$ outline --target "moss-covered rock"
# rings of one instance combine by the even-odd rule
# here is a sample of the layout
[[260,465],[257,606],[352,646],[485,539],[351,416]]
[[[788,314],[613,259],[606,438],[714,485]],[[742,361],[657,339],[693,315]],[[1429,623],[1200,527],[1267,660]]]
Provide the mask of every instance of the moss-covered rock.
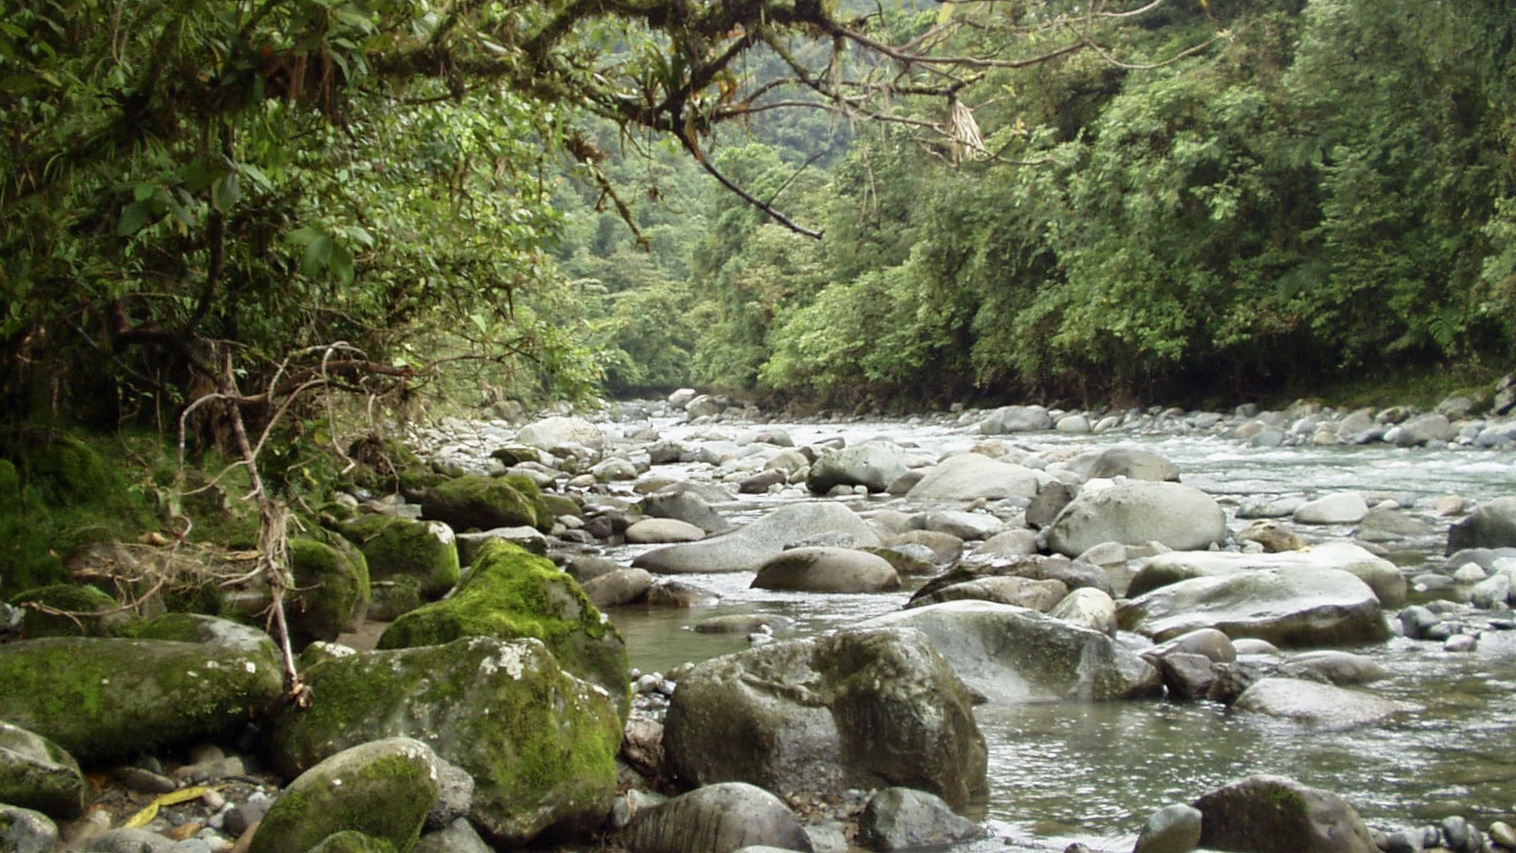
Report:
[[592,604],[577,582],[549,561],[501,539],[483,546],[470,572],[451,598],[423,606],[397,619],[380,638],[378,648],[389,649],[442,644],[466,636],[487,636],[508,639],[532,637],[543,641],[564,669],[604,689],[614,700],[623,719],[630,709],[629,668],[625,643],[613,624]]
[[578,516],[583,514],[583,508],[572,498],[565,495],[550,493],[541,493],[538,498],[539,517],[550,526],[552,519],[564,516]]
[[361,619],[367,608],[370,596],[369,572],[364,555],[356,549],[339,547],[309,539],[291,539],[288,544],[288,553],[296,590],[288,600],[286,615],[290,629],[292,643],[299,647],[318,640],[331,642],[356,619]]
[[215,619],[178,614],[144,624],[134,638],[44,638],[0,645],[0,718],[51,739],[84,763],[142,753],[187,740],[214,736],[264,710],[283,692],[282,668],[272,639],[258,630]]
[[79,815],[87,803],[90,788],[73,756],[52,741],[25,729],[0,721],[0,802],[40,811],[54,818],[69,819]]
[[458,532],[472,528],[481,530],[522,525],[538,527],[551,523],[551,519],[541,517],[538,507],[540,490],[534,482],[524,476],[514,475],[491,477],[480,475],[468,475],[443,482],[419,495],[424,517],[444,522]]
[[[249,846],[249,853],[283,853],[318,848],[333,853],[393,849],[404,853],[414,846],[439,790],[437,757],[429,746],[407,736],[362,743],[326,758],[293,780],[282,792],[260,824]],[[336,833],[359,837],[332,838]]]
[[115,598],[95,587],[65,584],[55,584],[23,592],[12,598],[10,604],[23,608],[22,635],[28,638],[71,636],[108,636],[133,620],[132,614],[121,611],[121,605]]
[[319,662],[303,673],[314,699],[307,709],[288,706],[272,723],[269,755],[278,771],[292,777],[347,747],[386,737],[409,736],[426,742],[438,755],[469,773],[476,782],[470,818],[496,845],[523,845],[549,827],[592,825],[604,817],[617,787],[616,757],[623,729],[612,703],[600,691],[562,671],[541,641],[470,637],[444,645],[359,654]]
[[386,581],[404,577],[417,579],[423,597],[429,599],[441,598],[458,582],[460,575],[459,553],[452,529],[443,523],[435,521],[418,521],[392,516],[370,514],[358,517],[339,526],[339,532],[358,547],[366,557],[371,580]]

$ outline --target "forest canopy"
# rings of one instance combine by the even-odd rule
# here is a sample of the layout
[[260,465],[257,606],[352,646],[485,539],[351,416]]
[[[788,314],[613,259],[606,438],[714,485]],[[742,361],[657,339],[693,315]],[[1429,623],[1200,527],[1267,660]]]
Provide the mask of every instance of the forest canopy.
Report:
[[0,0],[0,397],[10,418],[171,416],[210,391],[264,405],[311,383],[376,393],[446,382],[439,363],[475,372],[448,393],[560,396],[647,390],[694,382],[746,393],[825,402],[921,403],[975,396],[1159,397],[1230,390],[1239,397],[1368,365],[1508,365],[1516,332],[1516,125],[1511,18],[1498,0],[1100,3],[607,0],[500,2],[425,0]]

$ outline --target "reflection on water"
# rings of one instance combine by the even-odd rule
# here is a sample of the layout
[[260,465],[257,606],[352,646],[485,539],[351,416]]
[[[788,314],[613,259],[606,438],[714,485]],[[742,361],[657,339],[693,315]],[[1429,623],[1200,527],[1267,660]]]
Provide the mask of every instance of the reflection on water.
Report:
[[[1399,640],[1358,651],[1376,657],[1393,675],[1368,689],[1406,704],[1408,710],[1385,725],[1344,732],[1319,731],[1289,723],[1232,713],[1212,703],[1173,704],[1161,701],[979,708],[978,721],[990,747],[989,823],[1010,838],[971,849],[1057,849],[1075,839],[1104,850],[1127,850],[1145,817],[1166,804],[1184,802],[1245,775],[1274,772],[1347,796],[1373,826],[1409,826],[1460,813],[1474,820],[1511,819],[1516,794],[1516,633],[1489,633],[1475,654],[1445,654],[1437,644]],[[1162,454],[1179,464],[1183,481],[1217,495],[1234,511],[1239,499],[1259,495],[1318,494],[1351,489],[1425,506],[1436,496],[1453,493],[1480,500],[1511,493],[1516,454],[1481,451],[1411,451],[1386,447],[1258,449],[1212,438],[1097,438],[1040,434],[1012,439],[1022,446],[1136,444]],[[611,615],[627,639],[634,666],[650,672],[747,648],[746,636],[696,633],[691,626],[705,618],[728,613],[784,615],[797,621],[789,636],[809,636],[899,608],[909,595],[816,595],[748,589],[752,573],[682,576],[723,596],[719,605],[688,611],[618,610]],[[851,443],[882,434],[912,442],[931,454],[967,449],[978,437],[939,427],[911,429],[899,424],[864,424],[841,427],[792,427],[798,445],[841,434]],[[1401,564],[1440,563],[1440,544],[1426,543]],[[749,516],[774,504],[773,499],[749,499],[726,508]],[[876,497],[867,506],[907,507]]]

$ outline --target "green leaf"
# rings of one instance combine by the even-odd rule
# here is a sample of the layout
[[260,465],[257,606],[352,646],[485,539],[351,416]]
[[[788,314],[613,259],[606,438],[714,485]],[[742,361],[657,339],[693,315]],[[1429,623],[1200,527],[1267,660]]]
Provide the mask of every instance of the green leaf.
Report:
[[118,220],[116,231],[117,236],[126,237],[134,235],[149,223],[151,219],[151,212],[150,205],[145,201],[139,200],[125,206],[122,211]]
[[310,241],[306,246],[302,264],[302,272],[309,277],[316,277],[327,269],[331,261],[334,245],[330,237],[323,234]]
[[213,206],[218,210],[224,212],[234,206],[241,198],[240,179],[238,173],[232,172],[224,177],[213,186],[212,195]]
[[341,285],[350,285],[354,278],[354,259],[351,253],[346,247],[333,244],[328,265],[330,271]]

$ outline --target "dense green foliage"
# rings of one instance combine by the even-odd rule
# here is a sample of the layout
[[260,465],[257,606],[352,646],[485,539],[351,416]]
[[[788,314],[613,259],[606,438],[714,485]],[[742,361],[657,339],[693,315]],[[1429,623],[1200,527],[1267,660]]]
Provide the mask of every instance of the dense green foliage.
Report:
[[[974,112],[996,159],[932,157],[915,131],[893,124],[860,132],[844,159],[822,176],[811,170],[779,195],[785,206],[820,222],[827,237],[817,245],[719,197],[709,203],[704,236],[691,243],[689,287],[661,286],[688,299],[680,316],[699,320],[686,380],[815,402],[895,404],[1023,395],[1081,400],[1238,400],[1337,381],[1456,366],[1472,372],[1509,370],[1516,344],[1516,23],[1501,3],[1468,0],[1423,3],[1316,0],[1300,3],[1170,3],[1127,34],[1118,57],[1084,53],[1018,70],[995,70],[974,90]],[[751,145],[726,152],[753,185],[777,186],[795,171],[782,150]],[[1220,24],[1225,38],[1208,49],[1182,56]]]

